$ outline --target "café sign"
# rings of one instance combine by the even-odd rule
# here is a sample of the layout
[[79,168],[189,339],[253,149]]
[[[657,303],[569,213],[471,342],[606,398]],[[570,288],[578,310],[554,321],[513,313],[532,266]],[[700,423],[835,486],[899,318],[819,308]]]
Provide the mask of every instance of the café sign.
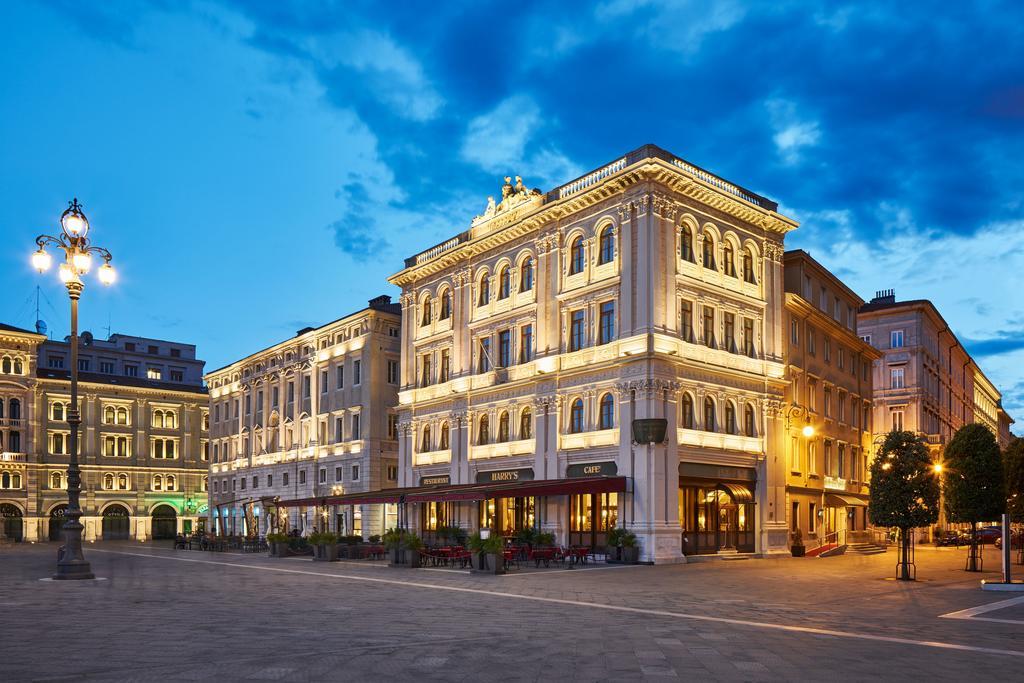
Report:
[[573,464],[568,466],[566,476],[570,478],[604,476],[613,476],[617,475],[617,466],[615,462],[609,461],[610,462],[587,463]]
[[534,472],[532,468],[525,468],[521,469],[485,471],[476,473],[476,483],[514,483],[520,481],[529,481],[534,479]]

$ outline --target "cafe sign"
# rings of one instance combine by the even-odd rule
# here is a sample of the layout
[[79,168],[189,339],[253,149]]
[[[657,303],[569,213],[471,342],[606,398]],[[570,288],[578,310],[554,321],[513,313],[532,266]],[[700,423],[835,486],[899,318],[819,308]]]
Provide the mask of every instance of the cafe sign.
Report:
[[476,483],[513,483],[521,481],[529,481],[534,479],[534,472],[532,468],[525,468],[523,469],[500,470],[477,472],[476,477]]
[[450,484],[450,475],[436,475],[434,476],[425,476],[421,477],[420,486],[427,486],[446,485]]
[[568,466],[566,476],[570,478],[605,476],[613,476],[617,475],[617,466],[615,462],[609,461],[610,462],[587,463],[573,464]]

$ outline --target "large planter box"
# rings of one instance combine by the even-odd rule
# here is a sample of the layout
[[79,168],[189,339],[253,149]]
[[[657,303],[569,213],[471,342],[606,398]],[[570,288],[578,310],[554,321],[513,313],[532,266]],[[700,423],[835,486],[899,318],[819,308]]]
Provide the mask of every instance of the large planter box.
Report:
[[504,563],[504,554],[482,553],[475,553],[474,558],[472,573],[477,574],[487,574],[496,575],[505,574]]
[[326,561],[328,562],[337,560],[337,546],[333,544],[328,545],[317,545],[313,546],[314,550],[313,561]]
[[621,562],[624,564],[637,564],[639,560],[639,547],[634,546],[632,547],[621,547]]
[[421,557],[419,551],[406,549],[393,549],[388,551],[389,555],[389,566],[393,567],[412,568],[419,568],[421,565]]
[[289,556],[290,552],[288,543],[270,543],[270,556],[281,558]]
[[617,546],[610,546],[610,545],[606,547],[606,561],[609,563],[618,563],[622,561],[621,554],[621,548]]
[[802,545],[798,546],[791,546],[791,553],[792,557],[804,557],[805,555],[806,547]]

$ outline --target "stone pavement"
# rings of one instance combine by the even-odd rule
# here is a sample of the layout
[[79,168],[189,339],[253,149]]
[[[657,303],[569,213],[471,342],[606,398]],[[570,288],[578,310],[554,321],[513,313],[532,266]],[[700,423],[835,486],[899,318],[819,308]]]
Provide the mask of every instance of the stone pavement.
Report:
[[[0,681],[55,680],[147,681],[152,680],[510,680],[617,680],[689,678],[699,680],[1009,680],[1024,666],[1024,600],[983,614],[1003,621],[942,618],[944,614],[1015,599],[1015,594],[980,592],[978,579],[996,575],[963,573],[963,551],[922,549],[918,553],[918,583],[893,582],[895,554],[703,563],[657,567],[623,567],[535,572],[486,577],[457,572],[395,569],[361,562],[314,563],[307,558],[272,559],[265,556],[175,551],[166,546],[97,543],[85,549],[101,582],[40,582],[53,571],[56,547],[51,543],[0,548],[0,602],[5,616]],[[989,552],[986,568],[998,568],[996,553]]]

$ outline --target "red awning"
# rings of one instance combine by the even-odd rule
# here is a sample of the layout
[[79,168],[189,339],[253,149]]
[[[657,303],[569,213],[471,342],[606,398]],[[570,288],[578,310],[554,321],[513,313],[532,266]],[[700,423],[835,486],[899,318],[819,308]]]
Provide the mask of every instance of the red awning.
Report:
[[576,478],[549,480],[535,480],[511,483],[466,484],[438,488],[434,490],[405,495],[405,502],[473,501],[512,497],[571,495],[589,493],[626,492],[626,477],[594,477],[592,478]]

